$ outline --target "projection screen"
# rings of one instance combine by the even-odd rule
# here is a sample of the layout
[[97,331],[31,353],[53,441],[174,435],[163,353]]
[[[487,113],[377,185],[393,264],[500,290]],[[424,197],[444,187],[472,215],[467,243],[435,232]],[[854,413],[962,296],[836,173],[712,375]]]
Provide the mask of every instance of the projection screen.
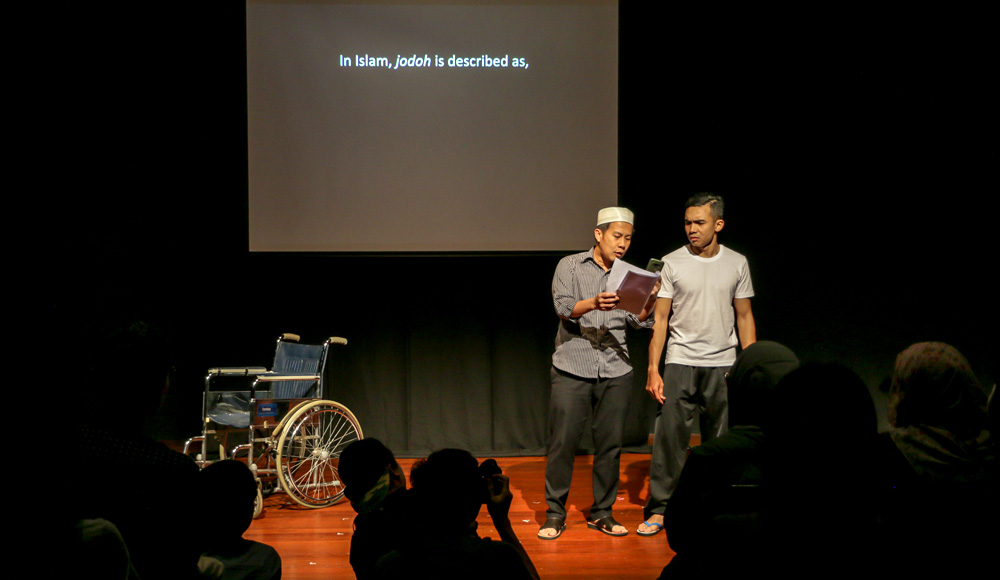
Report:
[[597,210],[617,201],[618,99],[618,3],[605,1],[471,2],[294,2],[249,0],[246,5],[249,202],[249,246],[251,251],[334,252],[472,252],[573,251],[591,244]]

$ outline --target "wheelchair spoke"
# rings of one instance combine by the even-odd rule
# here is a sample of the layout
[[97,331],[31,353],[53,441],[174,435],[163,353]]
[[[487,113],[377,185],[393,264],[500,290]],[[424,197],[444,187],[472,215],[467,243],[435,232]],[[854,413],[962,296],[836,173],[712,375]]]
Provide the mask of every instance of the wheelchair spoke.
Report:
[[339,454],[345,446],[362,437],[360,427],[353,415],[345,407],[331,401],[314,401],[294,416],[282,432],[279,441],[279,470],[286,490],[297,502],[310,507],[323,507],[338,502],[343,496],[343,485],[339,478]]

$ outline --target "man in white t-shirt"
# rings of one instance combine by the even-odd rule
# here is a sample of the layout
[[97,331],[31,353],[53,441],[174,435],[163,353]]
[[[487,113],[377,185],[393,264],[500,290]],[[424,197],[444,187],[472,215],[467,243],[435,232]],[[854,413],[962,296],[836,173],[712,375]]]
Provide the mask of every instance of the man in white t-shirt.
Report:
[[[661,406],[656,421],[650,473],[650,495],[645,508],[646,521],[637,528],[638,535],[651,536],[662,530],[664,510],[683,467],[696,413],[700,418],[701,436],[704,441],[726,433],[728,419],[725,374],[736,358],[737,344],[744,349],[757,340],[750,302],[753,292],[747,261],[743,256],[719,244],[717,234],[724,228],[722,196],[706,193],[692,196],[685,206],[685,232],[690,243],[663,257],[662,282],[654,310],[655,325],[649,348],[649,363],[646,390]],[[665,345],[666,351],[663,376],[658,372]]]

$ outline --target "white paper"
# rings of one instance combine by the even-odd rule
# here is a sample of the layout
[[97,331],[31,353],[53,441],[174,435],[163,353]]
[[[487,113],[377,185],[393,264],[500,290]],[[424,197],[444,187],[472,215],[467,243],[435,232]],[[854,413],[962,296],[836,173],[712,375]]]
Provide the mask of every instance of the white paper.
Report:
[[612,266],[607,285],[607,292],[617,292],[620,301],[618,307],[638,315],[645,306],[654,287],[660,276],[658,272],[650,272],[627,263],[620,259],[616,259]]

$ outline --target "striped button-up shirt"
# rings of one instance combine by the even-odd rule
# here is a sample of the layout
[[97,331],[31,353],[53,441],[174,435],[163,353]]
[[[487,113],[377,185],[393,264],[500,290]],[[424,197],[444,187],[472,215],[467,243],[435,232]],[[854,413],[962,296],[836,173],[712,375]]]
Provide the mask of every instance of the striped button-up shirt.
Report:
[[652,315],[642,322],[633,313],[618,309],[607,311],[593,310],[575,319],[571,317],[574,306],[578,301],[592,298],[605,290],[609,273],[595,262],[592,249],[562,259],[557,266],[552,283],[553,302],[557,315],[561,318],[556,337],[553,364],[557,369],[579,377],[597,379],[612,378],[624,375],[632,370],[626,344],[625,329],[626,322],[636,328],[649,328],[654,324]]

